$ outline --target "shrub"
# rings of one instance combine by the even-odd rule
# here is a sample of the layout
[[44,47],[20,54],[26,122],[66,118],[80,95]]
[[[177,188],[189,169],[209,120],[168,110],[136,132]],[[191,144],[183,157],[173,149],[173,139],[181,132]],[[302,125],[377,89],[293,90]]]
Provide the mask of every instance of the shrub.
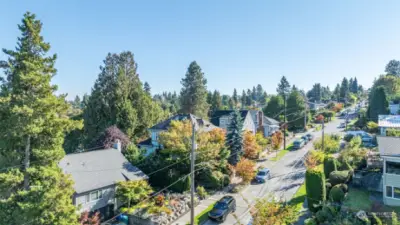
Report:
[[325,184],[326,190],[326,194],[327,194],[326,198],[330,198],[329,197],[328,195],[332,187],[331,183],[327,182],[330,180],[328,179]]
[[386,132],[386,136],[400,137],[400,130],[395,129],[391,128],[392,129],[387,129]]
[[257,159],[261,150],[261,146],[257,143],[256,138],[256,136],[251,132],[245,132],[244,136],[243,145],[244,151],[244,155],[246,158],[253,159]]
[[213,171],[209,169],[202,174],[203,187],[204,186],[211,189],[216,189],[224,187],[228,185],[230,181],[229,176],[222,173],[223,172],[217,171]]
[[235,168],[236,170],[237,175],[243,179],[243,182],[248,183],[254,178],[256,172],[255,170],[255,166],[256,164],[252,161],[245,158],[242,158],[237,164]]
[[330,198],[333,202],[340,203],[344,200],[345,193],[342,189],[340,185],[337,185],[333,187],[332,188],[330,191],[330,195],[329,193]]
[[304,223],[306,225],[318,225],[315,219],[313,218],[309,218],[305,220]]
[[324,173],[320,170],[316,169],[307,169],[305,178],[307,197],[308,204],[310,211],[315,212],[317,212],[320,207],[317,205],[319,205],[326,200],[326,194],[325,177]]
[[155,198],[155,205],[159,206],[163,206],[165,198],[164,196],[160,194],[161,195],[157,195]]
[[368,151],[369,150],[363,149],[351,149],[347,148],[340,152],[339,158],[338,156],[339,161],[343,162],[347,161],[351,166],[352,168],[356,168],[358,169],[362,168],[366,166],[366,162]]
[[338,184],[344,183],[348,182],[349,178],[349,171],[334,171],[330,173],[329,178],[330,183],[334,186]]
[[[339,139],[338,141],[336,136],[329,135],[325,135],[324,138],[324,149],[323,151],[326,153],[335,153],[339,151],[340,147],[340,141]],[[314,148],[318,150],[322,150],[322,139],[321,137],[314,142]]]
[[208,195],[208,194],[204,187],[200,186],[199,186],[195,189],[197,189],[197,194],[199,195],[200,199],[205,199]]
[[379,129],[378,124],[372,121],[369,121],[367,124],[367,126],[368,132],[373,133],[377,133]]
[[361,146],[362,142],[362,141],[361,137],[357,136],[358,137],[353,137],[350,141],[348,145],[349,145],[349,148],[353,149],[357,149]]
[[340,164],[339,170],[350,170],[348,171],[353,170],[352,166],[349,164],[347,160],[343,160],[345,161],[341,163]]
[[342,192],[347,193],[348,192],[348,188],[347,184],[339,184],[339,187],[344,191]]
[[380,218],[378,217],[377,216],[375,213],[372,213],[371,222],[371,224],[376,225],[381,225],[383,224]]
[[325,157],[324,162],[324,171],[325,177],[329,177],[329,175],[332,171],[336,171],[337,169],[337,160],[335,158],[331,157]]
[[347,142],[349,142],[353,139],[354,135],[352,134],[348,134],[344,136],[344,140]]

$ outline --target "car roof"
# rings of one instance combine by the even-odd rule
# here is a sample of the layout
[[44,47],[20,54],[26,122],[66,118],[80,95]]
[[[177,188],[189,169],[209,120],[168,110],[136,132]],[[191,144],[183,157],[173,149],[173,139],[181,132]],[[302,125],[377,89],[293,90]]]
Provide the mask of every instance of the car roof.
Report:
[[234,199],[233,197],[228,195],[229,196],[225,196],[223,197],[218,201],[221,202],[226,203],[231,200]]

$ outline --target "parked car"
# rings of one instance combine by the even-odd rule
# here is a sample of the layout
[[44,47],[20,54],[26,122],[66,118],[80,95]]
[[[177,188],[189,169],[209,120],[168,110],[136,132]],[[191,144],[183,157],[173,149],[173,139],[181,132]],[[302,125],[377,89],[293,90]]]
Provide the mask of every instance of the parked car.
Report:
[[305,135],[300,138],[303,139],[305,143],[306,144],[310,141],[308,137]]
[[208,213],[209,218],[213,220],[218,220],[216,221],[224,222],[229,213],[234,212],[235,212],[236,208],[236,201],[234,198],[234,197],[227,195],[229,196],[225,196],[218,201],[214,206],[212,210]]
[[296,139],[293,143],[293,149],[301,149],[304,145],[305,143],[303,139]]
[[271,175],[270,174],[270,170],[266,168],[264,168],[259,170],[255,177],[255,180],[260,183],[263,183],[270,179]]
[[306,135],[310,141],[313,139],[313,135],[310,133],[306,134]]
[[345,128],[345,123],[343,122],[339,124],[338,127],[339,128]]

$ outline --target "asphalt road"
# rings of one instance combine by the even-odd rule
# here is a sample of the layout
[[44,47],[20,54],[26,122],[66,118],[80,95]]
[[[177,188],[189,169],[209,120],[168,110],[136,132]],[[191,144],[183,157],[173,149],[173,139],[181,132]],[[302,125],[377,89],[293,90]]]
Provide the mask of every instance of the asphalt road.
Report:
[[[236,212],[229,215],[224,223],[220,223],[209,220],[203,224],[205,225],[226,224],[226,225],[239,224],[248,224],[251,218],[249,211],[250,206],[254,204],[256,200],[265,197],[271,197],[284,200],[290,200],[299,187],[304,182],[305,168],[302,160],[307,152],[313,148],[311,141],[301,149],[289,152],[277,162],[266,161],[260,165],[270,168],[272,177],[266,183],[260,184],[256,184],[254,183],[245,188],[240,194],[232,194],[235,198],[237,203]],[[337,119],[325,125],[325,134],[340,133],[344,130],[336,128],[343,120],[336,118]],[[322,137],[322,131],[313,132],[314,138]],[[224,195],[224,194],[212,199],[216,201]]]

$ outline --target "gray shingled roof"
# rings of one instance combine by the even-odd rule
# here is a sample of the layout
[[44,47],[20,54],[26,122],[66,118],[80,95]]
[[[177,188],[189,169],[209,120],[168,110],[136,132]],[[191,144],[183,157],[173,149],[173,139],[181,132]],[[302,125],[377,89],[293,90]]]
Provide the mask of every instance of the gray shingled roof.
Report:
[[157,124],[149,129],[166,130],[168,129],[171,122],[172,121],[182,121],[190,119],[195,125],[195,129],[197,130],[204,131],[210,131],[216,128],[218,128],[208,121],[198,117],[192,114],[177,114]]
[[273,119],[269,117],[264,116],[264,119],[263,120],[265,125],[279,125],[279,122],[274,119]]
[[74,188],[76,193],[81,193],[93,190],[112,185],[119,181],[134,180],[147,179],[148,177],[140,170],[127,161],[125,157],[117,149],[106,149],[102,150],[99,150],[73,154],[66,155],[60,162],[59,165],[65,174],[71,174],[74,181]]
[[379,151],[381,155],[392,156],[400,156],[400,138],[398,137],[392,137],[382,136],[378,136],[377,139],[378,144],[379,148]]

